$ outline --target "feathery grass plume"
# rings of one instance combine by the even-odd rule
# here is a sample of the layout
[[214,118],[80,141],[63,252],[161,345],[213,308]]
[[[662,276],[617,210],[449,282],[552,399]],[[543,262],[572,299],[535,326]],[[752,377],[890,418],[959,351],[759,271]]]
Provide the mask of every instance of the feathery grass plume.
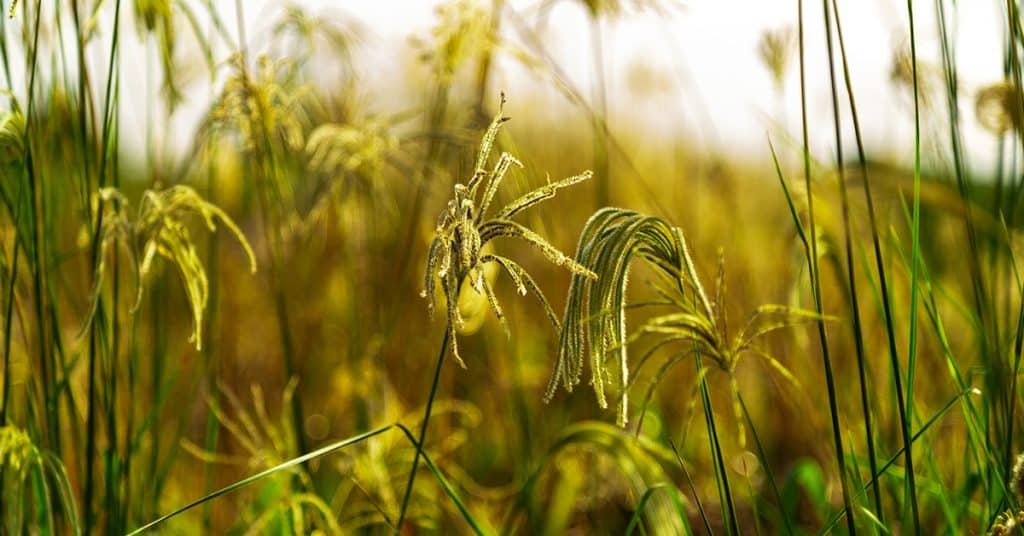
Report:
[[[136,309],[141,302],[144,278],[152,271],[153,260],[159,255],[178,268],[190,306],[193,319],[193,330],[189,340],[201,350],[203,317],[209,293],[209,281],[186,222],[192,217],[198,216],[209,231],[215,232],[218,221],[225,226],[241,245],[248,259],[250,272],[256,272],[255,255],[249,243],[240,229],[229,216],[218,207],[206,201],[193,189],[184,185],[176,185],[164,190],[146,190],[133,219],[126,213],[130,203],[122,193],[114,188],[101,188],[96,199],[107,212],[101,239],[104,253],[113,244],[120,244],[128,253],[136,275]],[[96,269],[91,311],[85,326],[91,322],[99,300],[105,267],[102,254]]]
[[521,163],[509,153],[503,152],[489,172],[487,168],[492,147],[501,125],[507,120],[500,108],[481,141],[474,173],[466,184],[458,183],[454,186],[454,197],[439,216],[435,236],[430,245],[421,296],[428,300],[428,308],[432,316],[435,303],[435,287],[439,278],[447,306],[447,326],[451,339],[452,354],[464,369],[466,365],[459,355],[455,332],[463,323],[457,304],[463,280],[467,278],[473,290],[486,296],[496,316],[507,331],[504,315],[491,285],[484,274],[483,265],[494,263],[504,270],[515,284],[520,296],[531,292],[536,295],[553,325],[558,326],[559,322],[547,299],[531,275],[515,261],[501,255],[481,253],[485,245],[498,238],[518,238],[536,247],[554,264],[566,268],[579,278],[596,279],[595,274],[560,251],[539,235],[513,219],[518,213],[555,196],[558,190],[589,179],[593,174],[589,171],[537,188],[489,215],[490,208],[501,182],[512,166],[522,167]]
[[[909,40],[893,49],[889,78],[891,83],[907,91],[913,99],[915,71]],[[930,108],[935,100],[943,91],[944,81],[941,69],[936,65],[924,63],[918,58],[916,66],[917,90],[921,103],[922,108]]]
[[[77,535],[82,533],[70,483],[63,463],[51,453],[39,449],[25,431],[12,425],[0,426],[0,471],[3,475],[1,492],[5,500],[1,502],[2,529],[5,534],[22,534],[27,516],[29,527],[44,534],[56,534],[60,530],[55,522],[55,505],[49,500],[52,485],[56,494],[70,533]],[[26,490],[26,482],[32,488]]]
[[289,4],[284,7],[284,13],[271,29],[272,39],[291,46],[286,49],[285,56],[292,58],[301,66],[312,60],[322,45],[326,45],[330,60],[340,65],[343,77],[347,80],[354,79],[353,51],[362,41],[366,30],[359,22],[336,12],[325,15],[312,15],[297,4]]
[[342,175],[353,174],[365,177],[374,177],[388,156],[398,147],[398,140],[388,130],[386,125],[376,120],[369,120],[362,124],[325,123],[315,128],[307,137],[305,149],[309,159],[309,167],[330,175]]
[[[739,330],[731,333],[725,308],[724,259],[720,254],[713,296],[708,295],[692,260],[682,231],[659,218],[619,208],[605,208],[594,214],[585,226],[577,248],[576,261],[600,276],[595,282],[574,275],[569,289],[557,361],[546,394],[547,401],[552,398],[560,383],[570,392],[580,383],[585,361],[589,363],[592,384],[600,407],[607,408],[606,383],[614,381],[619,392],[618,423],[623,427],[628,421],[628,391],[635,381],[630,375],[644,366],[658,349],[677,342],[684,346],[663,364],[653,380],[646,396],[649,400],[657,383],[673,365],[699,352],[729,376],[741,443],[745,445],[745,434],[734,372],[739,361],[746,354],[760,357],[789,382],[798,387],[798,382],[784,365],[757,344],[768,333],[820,318],[815,313],[779,305],[763,305],[757,308]],[[635,258],[645,261],[668,285],[654,287],[662,299],[651,304],[672,307],[674,312],[654,317],[627,336],[625,312],[627,307],[626,294],[630,268]],[[631,372],[626,347],[646,334],[658,337],[654,347],[639,360]],[[615,354],[617,372],[609,369],[609,354]]]
[[1022,99],[1020,93],[1016,91],[1012,82],[1004,81],[985,86],[978,91],[975,98],[975,113],[977,120],[982,127],[994,134],[1001,135],[1011,130],[1020,130],[1021,120]]
[[338,207],[354,193],[359,193],[367,200],[382,189],[381,177],[386,164],[393,159],[399,146],[398,138],[391,133],[388,123],[376,118],[342,123],[325,123],[318,126],[308,135],[305,150],[308,159],[306,166],[317,184],[316,192],[320,192],[312,201],[312,205],[304,216],[295,215],[301,232],[309,232],[333,209]]
[[795,46],[795,34],[792,27],[787,26],[767,31],[763,33],[758,45],[758,53],[761,61],[772,76],[777,90],[782,91],[784,79],[789,61]]
[[[286,60],[274,60],[264,54],[257,59],[257,67],[250,76],[243,63],[243,55],[235,55],[231,61],[232,73],[226,81],[219,97],[210,114],[211,126],[214,130],[222,130],[239,135],[243,149],[247,151],[285,149],[300,150],[303,146],[303,120],[306,115],[302,105],[303,99],[309,92],[309,87],[297,81],[297,69],[293,62]],[[264,134],[273,147],[264,147]]]
[[468,60],[483,52],[488,51],[496,45],[497,39],[490,31],[490,16],[479,0],[453,0],[436,6],[435,11],[438,22],[431,30],[430,35],[427,39],[415,37],[411,39],[412,45],[420,50],[419,59],[429,64],[442,84],[450,84],[459,68]]

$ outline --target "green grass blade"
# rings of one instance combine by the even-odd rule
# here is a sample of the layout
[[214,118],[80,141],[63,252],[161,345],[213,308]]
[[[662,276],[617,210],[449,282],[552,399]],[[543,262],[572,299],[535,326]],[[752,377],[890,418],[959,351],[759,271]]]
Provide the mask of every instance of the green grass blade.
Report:
[[688,535],[692,534],[692,530],[689,525],[688,518],[678,489],[674,486],[668,483],[660,483],[654,485],[647,489],[641,497],[627,526],[625,533],[628,536],[632,535],[638,527],[642,528],[642,515],[647,503],[655,493],[662,490],[669,495],[684,526],[684,534]]
[[[911,292],[909,311],[908,371],[906,390],[907,404],[900,404],[900,415],[904,446],[907,478],[906,492],[909,497],[913,517],[915,534],[920,534],[920,521],[912,449],[912,442],[910,438],[910,424],[913,419],[913,379],[917,354],[917,322],[919,265],[914,259],[918,257],[921,245],[920,240],[921,217],[920,210],[921,184],[921,147],[920,102],[915,27],[914,23],[913,0],[907,0],[908,18],[909,22],[914,102],[914,180],[913,207]],[[898,403],[902,395],[898,392]],[[898,379],[899,373],[896,369],[895,373]]]
[[[823,0],[822,4],[825,23],[835,143],[843,226],[846,272],[846,284],[849,288],[849,301],[858,370],[862,415],[865,426],[865,441],[868,447],[869,463],[873,475],[877,470],[877,463],[866,368],[866,353],[855,271],[851,219],[842,141],[839,97],[834,57],[834,49],[832,35],[832,14],[830,10],[829,0]],[[875,487],[875,510],[880,518],[884,518],[880,494]],[[839,15],[837,9],[835,13],[835,24],[840,37]]]
[[134,536],[150,529],[197,506],[201,505],[216,498],[244,487],[273,474],[292,468],[345,447],[356,444],[392,429],[394,425],[388,425],[336,442],[298,457],[289,460],[256,474],[235,482],[156,519],[130,532],[127,536]]
[[[438,468],[424,451],[422,455],[425,463],[433,474],[444,490],[446,494],[451,499],[472,529],[479,536],[484,534],[488,534],[494,532],[489,530],[485,530],[472,514],[451,485]],[[420,444],[416,441],[415,437],[409,429],[401,424],[395,424],[405,435],[413,445],[417,447],[418,451],[421,451]]]
[[[823,317],[823,309],[818,261],[819,254],[814,206],[814,194],[811,175],[807,104],[803,0],[797,0],[801,107],[801,123],[802,131],[804,180],[808,198],[808,228],[810,248],[805,250],[807,257],[811,289],[817,314]],[[842,485],[844,506],[849,510],[851,505],[845,474],[845,457],[842,439],[836,387],[827,335],[824,320],[819,319],[817,326],[827,389],[834,447],[836,454],[837,473]],[[847,518],[849,534],[856,534],[856,527],[852,518]]]
[[[972,392],[970,389],[959,393],[951,399],[928,420],[921,427],[911,438],[911,442],[916,441],[950,410],[959,400]],[[904,450],[901,446],[878,471],[866,484],[863,492],[866,493],[868,487],[877,485],[878,479],[904,455]],[[847,511],[841,510],[819,531],[819,535],[830,534]]]

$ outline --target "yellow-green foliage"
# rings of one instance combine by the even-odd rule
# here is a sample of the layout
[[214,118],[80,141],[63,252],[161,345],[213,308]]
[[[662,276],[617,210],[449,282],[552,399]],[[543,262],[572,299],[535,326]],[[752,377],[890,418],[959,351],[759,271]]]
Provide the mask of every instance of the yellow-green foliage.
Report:
[[[1019,12],[1011,1],[992,35],[1004,36],[1005,78],[988,85],[950,71],[931,52],[964,61],[945,30],[914,56],[905,42],[890,60],[898,97],[926,103],[921,139],[873,139],[878,125],[906,133],[912,107],[895,108],[884,121],[855,110],[847,90],[861,97],[861,53],[848,70],[841,48],[833,51],[840,140],[824,139],[825,35],[839,36],[836,11],[831,32],[803,31],[793,9],[762,35],[713,37],[748,42],[753,77],[775,82],[779,123],[767,121],[775,146],[737,147],[713,110],[721,94],[697,95],[686,79],[687,55],[721,52],[654,47],[636,56],[645,80],[676,95],[627,92],[619,65],[634,27],[660,31],[673,0],[448,0],[415,26],[416,43],[364,31],[345,5],[308,9],[300,3],[196,0],[11,2],[0,64],[0,159],[0,358],[4,533],[75,534],[79,507],[90,534],[156,530],[172,533],[669,533],[842,533],[847,519],[861,532],[915,533],[910,497],[918,498],[921,534],[1020,531],[1021,467],[1010,471],[1022,431],[1020,231],[1022,216]],[[508,87],[516,87],[515,123],[490,105]],[[976,121],[996,140],[991,156],[967,126]],[[910,141],[925,147],[921,169],[911,169]],[[443,325],[427,323],[421,291],[430,310],[445,309]],[[721,64],[737,72],[737,90],[747,90],[744,65]],[[653,8],[660,13],[626,22],[613,19]],[[453,373],[448,354],[476,365]],[[840,170],[827,160],[834,146],[844,149]],[[917,461],[912,490],[905,440]],[[647,129],[651,105],[663,127]],[[587,383],[596,393],[561,394]],[[911,2],[919,11],[950,4]],[[85,317],[89,337],[73,336]],[[677,10],[671,24],[699,11]],[[863,140],[849,136],[856,116]],[[699,124],[699,140],[680,134]],[[810,122],[805,148],[799,119]],[[851,149],[862,140],[865,163]]]
[[[821,317],[812,312],[776,305],[763,305],[757,308],[741,328],[730,330],[726,309],[725,264],[721,251],[713,295],[709,296],[697,272],[682,231],[659,218],[621,209],[607,208],[597,212],[585,226],[577,249],[576,262],[599,275],[595,281],[574,274],[569,292],[557,361],[545,397],[551,400],[560,382],[570,392],[580,383],[585,362],[589,363],[592,384],[600,407],[608,407],[605,384],[613,378],[619,391],[618,422],[621,427],[628,422],[628,390],[632,383],[631,374],[644,365],[657,349],[668,346],[676,348],[656,375],[651,390],[671,366],[698,353],[710,360],[731,379],[741,447],[746,442],[734,371],[741,357],[748,354],[760,356],[795,386],[800,386],[787,368],[763,349],[757,342],[769,333]],[[627,290],[631,262],[641,259],[649,264],[665,282],[654,287],[661,299],[639,305],[668,308],[671,312],[653,317],[629,336],[626,326]],[[628,345],[646,335],[654,336],[658,341],[631,369],[627,353]],[[607,362],[613,355],[618,369],[609,371]],[[650,390],[643,406],[650,400]]]
[[[2,531],[6,534],[20,534],[24,528],[29,528],[51,534],[57,533],[55,513],[58,504],[63,511],[67,531],[77,536],[83,532],[78,524],[77,509],[66,471],[62,462],[50,453],[40,450],[24,430],[12,425],[0,426],[0,471],[3,475],[1,492],[4,500],[0,504],[0,513],[3,519]],[[51,488],[55,495],[52,501],[49,496]],[[27,519],[30,527],[22,526]],[[45,520],[37,526],[38,520]]]
[[[216,231],[218,221],[223,224],[240,243],[248,259],[250,272],[256,272],[256,257],[244,234],[226,213],[216,206],[203,200],[192,188],[184,185],[177,185],[161,191],[148,190],[144,193],[135,214],[129,212],[130,202],[115,188],[102,188],[98,194],[98,200],[104,206],[105,216],[102,237],[104,252],[113,244],[120,244],[128,253],[136,274],[137,297],[136,304],[140,303],[145,279],[152,271],[154,260],[159,256],[176,267],[179,271],[190,306],[193,322],[193,331],[189,339],[199,350],[202,346],[203,315],[209,295],[209,280],[188,227],[188,220],[197,216],[210,233]],[[98,265],[93,301],[97,303],[105,269],[105,260],[101,259]]]
[[303,139],[301,99],[308,89],[294,79],[293,64],[287,60],[275,60],[265,55],[258,57],[255,71],[250,73],[243,56],[236,54],[231,63],[232,70],[210,115],[213,128],[237,133],[244,150],[269,152],[287,149],[297,149],[303,147]]

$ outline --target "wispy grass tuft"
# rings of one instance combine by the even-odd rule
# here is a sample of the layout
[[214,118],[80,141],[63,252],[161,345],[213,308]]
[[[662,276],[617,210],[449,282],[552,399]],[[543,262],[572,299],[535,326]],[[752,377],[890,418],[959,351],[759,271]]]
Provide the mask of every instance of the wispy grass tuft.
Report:
[[[537,296],[552,323],[558,328],[558,320],[542,291],[531,275],[516,262],[504,256],[483,253],[483,248],[495,239],[512,238],[524,241],[537,249],[551,262],[572,272],[574,276],[594,278],[594,274],[557,249],[538,234],[512,219],[519,213],[555,196],[558,190],[589,179],[593,174],[588,171],[538,188],[514,200],[489,216],[489,211],[502,181],[513,166],[522,167],[518,160],[507,152],[501,154],[492,168],[487,170],[492,149],[502,124],[509,120],[500,109],[481,139],[473,174],[465,184],[455,184],[453,198],[439,216],[434,238],[429,248],[422,296],[428,300],[428,309],[432,312],[434,308],[436,279],[440,278],[447,309],[445,334],[441,346],[417,444],[423,445],[444,360],[450,343],[452,355],[464,369],[465,364],[459,354],[455,330],[463,322],[457,303],[465,282],[476,292],[485,295],[492,310],[508,332],[503,313],[493,289],[484,275],[483,266],[492,263],[503,269],[515,284],[520,296],[531,292]],[[404,496],[396,531],[401,529],[413,487],[421,450],[418,446]]]

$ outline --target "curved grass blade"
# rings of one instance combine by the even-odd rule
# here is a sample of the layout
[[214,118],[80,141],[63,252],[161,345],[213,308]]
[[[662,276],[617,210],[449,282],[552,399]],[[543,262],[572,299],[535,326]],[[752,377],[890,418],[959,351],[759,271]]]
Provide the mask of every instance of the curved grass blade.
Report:
[[[369,431],[331,444],[299,457],[295,458],[218,490],[181,508],[163,516],[131,532],[126,536],[133,536],[146,531],[161,523],[197,506],[204,504],[220,496],[234,491],[272,474],[298,465],[348,446],[354,445],[395,428],[401,430],[414,446],[419,446],[410,430],[399,422]],[[425,462],[448,496],[454,503],[467,522],[477,535],[489,534],[494,531],[485,530],[472,514],[440,470],[427,454],[423,451],[422,456]],[[75,534],[80,534],[77,528],[77,518],[72,507],[71,512]]]
[[218,497],[239,489],[278,472],[303,464],[308,461],[325,455],[345,447],[353,445],[383,433],[392,429],[396,425],[387,425],[331,444],[303,455],[284,462],[278,465],[233,483],[188,504],[170,513],[164,515],[130,532],[127,536],[133,536],[144,532],[197,506],[201,505]]
[[693,533],[688,521],[687,515],[678,489],[674,486],[668,483],[660,483],[652,486],[645,491],[637,505],[625,532],[627,536],[632,535],[641,522],[642,514],[647,503],[656,492],[663,490],[669,495],[683,524],[685,534],[689,535]]
[[[930,427],[947,413],[960,399],[973,392],[973,389],[968,389],[959,393],[951,399],[928,420],[911,438],[911,443],[917,441]],[[876,485],[879,478],[903,456],[904,452],[903,446],[899,448],[893,455],[866,484],[862,492],[866,493],[868,487]],[[844,508],[837,513],[819,532],[820,536],[831,533],[840,520],[845,516],[847,510]]]
[[[451,485],[431,459],[423,451],[422,455],[425,463],[430,470],[441,485],[447,495],[454,503],[469,525],[478,536],[491,533],[494,531],[486,531],[471,513]],[[410,430],[402,424],[396,424],[395,426],[400,429],[414,446],[419,446]]]
[[669,444],[683,473],[695,501],[698,511],[707,534],[713,535],[713,531],[706,513],[706,511],[693,483],[693,481],[674,442],[670,437],[668,439]]

